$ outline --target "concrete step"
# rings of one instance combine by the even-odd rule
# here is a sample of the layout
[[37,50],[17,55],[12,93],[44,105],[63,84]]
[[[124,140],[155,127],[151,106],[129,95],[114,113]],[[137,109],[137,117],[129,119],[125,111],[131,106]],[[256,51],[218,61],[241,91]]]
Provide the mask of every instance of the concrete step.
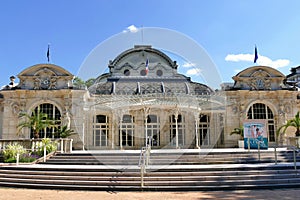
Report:
[[[260,156],[260,160],[257,152],[248,152],[246,151],[242,153],[238,152],[226,153],[217,152],[219,153],[209,153],[205,155],[197,153],[151,153],[150,160],[150,165],[164,165],[168,164],[173,165],[186,165],[209,164],[225,164],[260,163],[270,163],[275,162],[275,157],[274,152],[263,152]],[[58,153],[53,156],[45,163],[42,162],[41,164],[55,164],[59,165],[63,164],[78,165],[78,164],[87,165],[136,165],[139,163],[139,159],[140,155],[136,153],[125,153],[102,153],[104,154],[98,153],[92,154],[88,153],[78,154],[79,153],[65,154]],[[277,162],[293,162],[293,151],[287,151],[285,152],[279,152],[277,156]],[[300,159],[300,155],[297,155],[296,159]]]
[[169,169],[168,173],[157,171],[150,171],[144,174],[144,187],[141,187],[141,178],[139,172],[117,172],[113,171],[107,172],[95,171],[98,169],[86,169],[81,171],[77,168],[58,169],[45,167],[41,168],[28,166],[24,167],[0,167],[0,186],[7,187],[29,187],[55,189],[62,189],[107,190],[111,189],[116,190],[175,190],[176,188],[179,190],[218,190],[221,188],[241,188],[245,189],[272,188],[280,186],[290,187],[299,185],[300,181],[299,171],[292,170],[290,166],[274,166],[274,168],[261,166],[260,170],[250,168],[246,169],[242,167],[233,168],[226,170],[221,170],[216,167],[205,168],[208,171],[200,171],[202,168],[193,168],[192,172],[188,171],[184,172]]
[[50,158],[47,162],[31,165],[4,165],[0,166],[0,187],[13,187],[51,189],[92,190],[119,191],[185,191],[239,189],[258,189],[267,188],[269,189],[291,187],[300,187],[300,170],[295,170],[293,163],[293,151],[284,151],[278,152],[278,165],[274,165],[274,152],[269,151],[261,153],[260,162],[258,159],[257,152],[208,152],[204,153],[192,152],[181,152],[174,149],[174,152],[168,151],[162,151],[155,153],[151,153],[150,161],[143,176],[143,187],[141,180],[141,170],[138,164],[140,154],[135,151],[103,151],[91,153],[82,152],[78,152],[66,154],[57,153]]

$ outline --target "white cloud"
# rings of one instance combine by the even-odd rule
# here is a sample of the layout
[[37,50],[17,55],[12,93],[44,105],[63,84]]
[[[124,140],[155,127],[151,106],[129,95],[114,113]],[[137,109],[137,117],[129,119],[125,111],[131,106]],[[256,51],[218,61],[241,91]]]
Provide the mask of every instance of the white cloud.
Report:
[[123,29],[123,33],[125,33],[129,32],[134,33],[138,32],[139,29],[135,26],[133,25],[128,26],[124,31]]
[[254,55],[250,54],[228,54],[225,58],[226,61],[238,62],[241,61],[252,61],[252,63],[254,59]]
[[236,69],[233,71],[237,74],[243,70],[240,69]]
[[261,65],[270,66],[276,69],[279,68],[288,66],[290,63],[290,61],[286,59],[278,59],[274,61],[273,62],[270,58],[263,56],[259,56],[258,61],[257,59],[257,63]]
[[195,68],[187,70],[186,75],[197,75],[201,73],[203,71],[199,68]]
[[[265,56],[258,55],[257,64],[265,66],[269,66],[274,68],[277,69],[281,67],[285,67],[289,65],[290,63],[290,61],[286,59],[280,59],[274,60],[274,61],[269,58]],[[230,61],[234,62],[245,61],[254,62],[254,55],[252,54],[228,54],[225,58],[226,61]]]
[[187,68],[191,67],[195,67],[196,66],[195,63],[186,62],[181,66]]

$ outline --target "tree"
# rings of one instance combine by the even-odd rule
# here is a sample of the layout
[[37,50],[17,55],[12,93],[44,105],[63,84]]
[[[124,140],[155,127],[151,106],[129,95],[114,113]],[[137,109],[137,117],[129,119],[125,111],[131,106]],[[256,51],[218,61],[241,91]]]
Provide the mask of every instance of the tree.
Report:
[[76,88],[82,88],[86,86],[85,81],[84,81],[80,78],[79,77],[75,77],[73,81],[73,86]]
[[[49,119],[47,114],[39,112],[39,113],[32,112],[32,114],[30,115],[26,113],[22,113],[20,114],[20,118],[25,118],[25,120],[21,122],[17,125],[18,130],[17,134],[19,134],[22,129],[26,127],[32,129],[34,136],[34,138],[39,138],[39,135],[42,130],[46,130],[46,128],[55,126],[54,120]],[[46,137],[46,131],[44,132],[45,136],[43,137]]]
[[88,79],[85,83],[85,84],[87,87],[88,88],[94,84],[95,80],[95,78],[92,78]]
[[86,87],[88,88],[94,84],[95,80],[95,78],[91,78],[86,81],[85,81],[78,77],[75,77],[73,81],[73,86],[76,88],[82,88]]
[[282,133],[285,133],[288,127],[292,127],[296,128],[296,130],[295,134],[297,137],[300,136],[300,115],[299,111],[298,111],[293,119],[288,120],[286,123],[277,129],[277,135],[278,137],[282,130]]

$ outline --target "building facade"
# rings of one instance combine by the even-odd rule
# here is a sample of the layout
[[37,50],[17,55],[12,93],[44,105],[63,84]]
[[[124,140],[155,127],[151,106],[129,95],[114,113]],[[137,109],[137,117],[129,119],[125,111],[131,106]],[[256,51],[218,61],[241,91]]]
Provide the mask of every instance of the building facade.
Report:
[[[40,64],[29,67],[17,75],[21,82],[16,86],[7,86],[0,91],[0,139],[33,138],[31,129],[23,129],[18,133],[17,125],[25,119],[20,117],[20,113],[31,115],[33,111],[46,113],[59,125],[66,125],[77,133],[71,136],[74,140],[74,149],[138,149],[149,144],[153,148],[196,148],[233,147],[237,145],[238,137],[230,134],[233,129],[242,125],[246,119],[263,119],[267,121],[269,145],[274,144],[276,139],[275,130],[288,119],[293,117],[299,109],[298,91],[286,84],[286,76],[274,69],[266,66],[256,66],[247,68],[233,77],[234,85],[226,85],[223,90],[215,91],[205,84],[194,82],[188,77],[178,73],[178,65],[164,53],[147,45],[138,45],[122,53],[108,64],[109,72],[96,77],[94,84],[88,88],[75,88],[72,83],[74,76],[63,68],[52,64]],[[54,128],[48,128],[45,133],[41,133],[41,137],[46,134],[50,138],[56,137]]]

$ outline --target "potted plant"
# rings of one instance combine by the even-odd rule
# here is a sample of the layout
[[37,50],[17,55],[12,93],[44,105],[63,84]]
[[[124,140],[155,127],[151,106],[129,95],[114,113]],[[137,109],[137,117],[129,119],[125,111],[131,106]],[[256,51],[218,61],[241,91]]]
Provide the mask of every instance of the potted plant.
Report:
[[64,125],[62,126],[58,129],[57,130],[56,135],[60,138],[66,138],[76,133],[73,131],[75,130],[69,129],[67,125]]
[[300,115],[299,111],[298,111],[295,116],[295,117],[289,120],[284,124],[278,128],[276,133],[278,138],[280,134],[284,134],[286,131],[288,127],[294,127],[296,129],[295,133],[295,137],[290,137],[290,144],[298,145],[297,146],[299,149],[300,135]]
[[244,130],[243,126],[241,126],[237,128],[233,128],[235,129],[229,134],[232,135],[239,135],[239,137],[238,144],[239,148],[244,148]]
[[61,139],[61,143],[59,143],[59,146],[60,150],[65,149],[64,151],[67,151],[68,147],[70,149],[71,144],[72,140],[68,139],[65,139],[74,134],[75,134],[74,130],[71,129],[67,126],[69,125],[63,125],[59,127],[58,127],[55,134],[57,137]]

